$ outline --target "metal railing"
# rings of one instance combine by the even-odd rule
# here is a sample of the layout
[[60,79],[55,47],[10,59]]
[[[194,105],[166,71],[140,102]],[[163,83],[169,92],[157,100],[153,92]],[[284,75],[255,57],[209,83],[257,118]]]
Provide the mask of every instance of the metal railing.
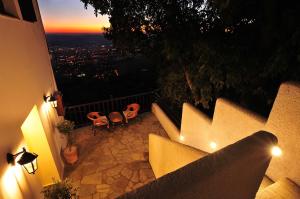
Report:
[[127,105],[133,103],[137,103],[140,105],[140,109],[139,113],[147,112],[151,111],[151,104],[158,99],[159,96],[157,90],[153,90],[153,91],[141,93],[133,95],[104,100],[83,104],[65,107],[65,119],[71,120],[75,122],[76,127],[79,127],[84,126],[90,124],[90,122],[87,117],[88,112],[94,112],[94,111],[103,113],[107,116],[110,112],[117,111],[121,111],[125,109]]

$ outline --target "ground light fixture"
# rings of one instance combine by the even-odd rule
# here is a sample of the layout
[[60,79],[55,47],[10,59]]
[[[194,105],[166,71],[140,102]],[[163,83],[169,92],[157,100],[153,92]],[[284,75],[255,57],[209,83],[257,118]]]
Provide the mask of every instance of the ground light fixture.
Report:
[[38,169],[37,160],[38,155],[34,153],[27,152],[25,148],[22,149],[24,150],[20,152],[15,154],[7,153],[7,160],[8,164],[10,164],[15,165],[15,161],[17,157],[21,155],[20,159],[18,159],[17,163],[21,165],[29,174],[35,174],[36,170]]
[[216,143],[212,141],[213,142],[209,142],[211,143],[209,144],[211,149],[215,150],[217,148],[217,144]]
[[55,96],[56,95],[51,94],[50,96],[44,96],[46,95],[43,96],[44,100],[46,103],[50,103],[53,108],[56,108],[57,106],[57,100]]
[[186,138],[182,135],[180,135],[179,139],[182,141],[186,140],[184,139]]
[[278,157],[282,155],[282,151],[280,147],[276,146],[273,146],[271,149],[271,151],[272,155]]

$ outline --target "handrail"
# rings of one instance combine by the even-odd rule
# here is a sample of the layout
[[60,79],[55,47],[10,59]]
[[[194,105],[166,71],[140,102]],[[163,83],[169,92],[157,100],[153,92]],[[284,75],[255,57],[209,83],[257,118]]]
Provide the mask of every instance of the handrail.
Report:
[[129,97],[137,97],[143,95],[149,94],[151,93],[155,95],[156,96],[160,96],[158,95],[157,94],[157,93],[159,89],[156,89],[156,90],[140,93],[132,95],[121,97],[114,98],[110,99],[108,99],[97,101],[92,102],[83,104],[73,105],[65,107],[66,108],[74,108],[80,106],[84,106],[93,104],[98,103],[104,102],[108,102],[112,100],[120,100],[125,99]]
[[158,99],[158,90],[151,90],[153,91],[145,92],[128,96],[121,97],[110,99],[103,100],[89,103],[82,104],[69,106],[65,107],[65,119],[71,120],[75,122],[76,127],[84,126],[90,124],[90,122],[87,118],[86,116],[89,112],[98,111],[96,112],[101,112],[107,115],[111,112],[116,111],[121,111],[126,108],[127,105],[132,103],[136,103],[140,104],[140,109],[139,113],[148,112],[151,110],[151,104]]

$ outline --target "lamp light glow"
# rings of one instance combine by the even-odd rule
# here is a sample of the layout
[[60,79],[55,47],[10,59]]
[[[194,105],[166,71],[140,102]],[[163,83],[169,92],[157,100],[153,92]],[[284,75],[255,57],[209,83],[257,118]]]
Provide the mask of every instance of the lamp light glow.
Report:
[[209,144],[211,149],[215,150],[217,148],[217,144],[214,142],[210,142],[210,144]]
[[282,149],[281,151],[280,147],[276,146],[273,146],[271,150],[271,152],[273,156],[277,156],[277,157],[282,155]]
[[50,94],[52,95],[48,96],[45,96],[43,97],[45,102],[48,103],[50,103],[53,108],[56,108],[57,106],[57,100],[55,96],[55,95]]
[[179,139],[182,141],[186,140],[184,139],[186,138],[182,135],[180,135]]

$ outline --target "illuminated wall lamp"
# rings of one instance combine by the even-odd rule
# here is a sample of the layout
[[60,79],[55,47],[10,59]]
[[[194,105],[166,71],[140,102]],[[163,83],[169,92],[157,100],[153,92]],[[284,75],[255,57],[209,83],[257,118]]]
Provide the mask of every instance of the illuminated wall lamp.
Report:
[[44,100],[46,103],[50,103],[53,108],[56,108],[57,106],[57,101],[56,97],[52,94],[49,96],[43,96]]
[[7,160],[8,164],[16,165],[15,164],[15,159],[20,155],[22,155],[20,159],[16,162],[19,164],[30,174],[34,174],[38,167],[37,163],[37,159],[38,155],[34,153],[31,153],[27,152],[25,148],[22,149],[24,150],[16,154],[7,153]]

